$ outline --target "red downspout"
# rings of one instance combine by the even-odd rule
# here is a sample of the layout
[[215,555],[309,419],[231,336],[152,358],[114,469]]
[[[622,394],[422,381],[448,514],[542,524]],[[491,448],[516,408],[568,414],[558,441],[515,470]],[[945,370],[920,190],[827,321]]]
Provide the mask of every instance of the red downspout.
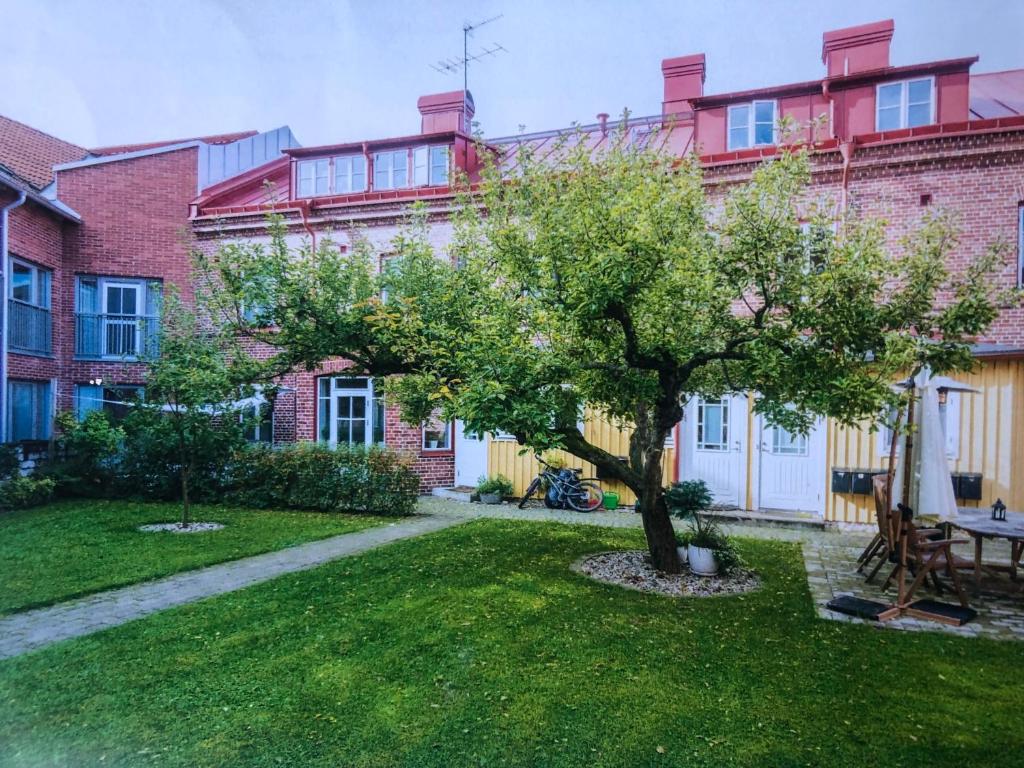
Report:
[[311,247],[313,252],[316,253],[316,235],[314,231],[311,227],[308,221],[308,216],[311,205],[311,200],[299,200],[297,202],[302,218],[303,227],[309,235],[311,239]]
[[[845,217],[848,201],[849,170],[854,152],[854,143],[850,141],[839,141],[839,149],[842,159],[842,167],[840,207],[840,214]],[[835,125],[835,103],[834,98],[830,91],[830,82],[827,78],[822,81],[822,94],[829,104],[829,132],[830,138],[838,138]]]

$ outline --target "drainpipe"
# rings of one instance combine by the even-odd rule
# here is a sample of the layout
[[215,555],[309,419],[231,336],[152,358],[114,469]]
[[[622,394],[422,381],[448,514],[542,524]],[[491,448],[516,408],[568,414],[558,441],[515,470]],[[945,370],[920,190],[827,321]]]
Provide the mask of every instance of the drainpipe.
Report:
[[[852,141],[840,141],[839,148],[842,159],[842,171],[840,196],[840,212],[844,217],[847,209],[848,196],[849,171],[854,151],[854,145]],[[834,98],[830,91],[830,82],[828,78],[822,80],[822,93],[829,105],[829,138],[838,139],[835,124],[835,103]]]
[[0,266],[0,288],[2,292],[2,312],[0,312],[0,359],[0,403],[4,407],[0,411],[0,443],[7,442],[7,424],[6,411],[8,392],[7,382],[8,376],[8,339],[9,305],[7,298],[7,288],[9,257],[8,249],[9,245],[9,212],[25,203],[27,196],[25,191],[20,191],[18,199],[4,207],[0,211],[0,255],[2,259]]
[[316,235],[314,231],[311,227],[308,221],[308,217],[311,205],[311,200],[301,200],[299,203],[299,208],[302,218],[303,227],[309,235],[311,239],[311,245],[312,253],[316,254]]

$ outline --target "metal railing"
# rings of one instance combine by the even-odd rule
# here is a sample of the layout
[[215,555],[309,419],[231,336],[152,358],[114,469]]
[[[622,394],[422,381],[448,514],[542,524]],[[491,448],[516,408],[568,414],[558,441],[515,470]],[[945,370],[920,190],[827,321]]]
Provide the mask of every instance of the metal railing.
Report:
[[75,356],[82,358],[107,359],[133,359],[152,356],[158,353],[159,316],[76,313],[75,322]]
[[52,317],[51,310],[29,304],[16,299],[9,299],[9,323],[8,346],[11,351],[47,355],[52,353]]

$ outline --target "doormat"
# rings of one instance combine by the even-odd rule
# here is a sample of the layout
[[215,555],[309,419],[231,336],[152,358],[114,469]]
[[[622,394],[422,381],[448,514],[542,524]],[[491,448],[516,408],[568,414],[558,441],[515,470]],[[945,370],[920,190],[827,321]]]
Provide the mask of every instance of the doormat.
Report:
[[894,617],[899,611],[892,605],[856,597],[851,595],[844,595],[832,599],[825,605],[829,609],[839,613],[873,621],[883,621]]
[[973,609],[929,599],[921,599],[909,605],[906,609],[906,614],[917,618],[936,621],[956,626],[961,626],[977,617],[977,611]]

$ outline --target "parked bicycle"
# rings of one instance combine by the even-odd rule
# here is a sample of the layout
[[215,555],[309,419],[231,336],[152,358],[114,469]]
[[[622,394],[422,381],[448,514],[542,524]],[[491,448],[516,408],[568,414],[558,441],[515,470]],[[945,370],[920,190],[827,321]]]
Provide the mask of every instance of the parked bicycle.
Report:
[[541,471],[528,487],[519,504],[519,508],[523,508],[527,502],[542,485],[547,485],[543,500],[546,507],[550,509],[571,509],[582,512],[589,512],[599,508],[603,500],[603,492],[597,480],[593,478],[581,478],[582,469],[557,469],[537,456],[537,460],[542,466]]

